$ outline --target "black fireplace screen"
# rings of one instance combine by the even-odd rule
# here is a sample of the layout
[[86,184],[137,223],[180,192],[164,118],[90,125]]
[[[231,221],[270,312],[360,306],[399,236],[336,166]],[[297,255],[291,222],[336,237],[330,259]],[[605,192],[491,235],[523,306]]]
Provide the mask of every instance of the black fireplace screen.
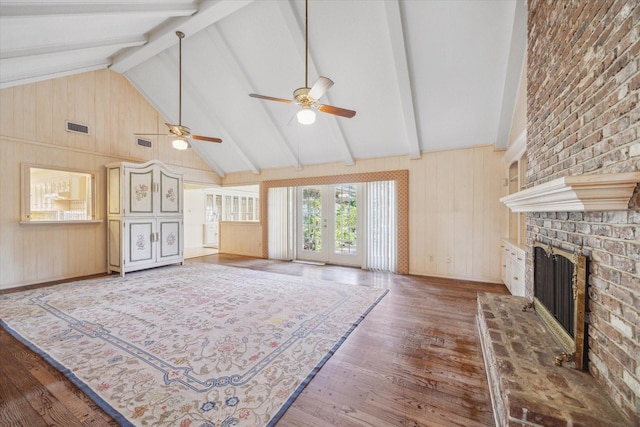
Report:
[[546,249],[541,247],[535,247],[534,295],[540,301],[567,332],[571,337],[575,338],[575,329],[574,320],[575,304],[573,296],[573,286],[574,264],[567,258],[553,254],[546,255]]
[[587,295],[587,258],[581,255],[579,251],[575,254],[537,242],[534,243],[534,301],[536,310],[551,332],[574,359],[576,369],[586,369],[587,361],[586,343],[587,337],[586,325]]

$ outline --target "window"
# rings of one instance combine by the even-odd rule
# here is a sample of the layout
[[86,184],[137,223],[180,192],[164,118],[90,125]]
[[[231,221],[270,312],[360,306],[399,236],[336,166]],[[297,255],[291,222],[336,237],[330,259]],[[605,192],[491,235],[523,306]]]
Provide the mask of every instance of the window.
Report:
[[22,218],[23,222],[82,221],[94,220],[95,175],[91,173],[82,171],[59,169],[28,165],[23,165],[23,203]]

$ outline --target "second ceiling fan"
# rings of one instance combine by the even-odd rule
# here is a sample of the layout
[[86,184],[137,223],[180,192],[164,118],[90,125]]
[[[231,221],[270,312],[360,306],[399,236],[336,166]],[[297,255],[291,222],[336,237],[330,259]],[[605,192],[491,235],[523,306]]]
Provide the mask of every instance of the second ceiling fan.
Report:
[[302,106],[296,115],[299,123],[304,124],[313,124],[315,121],[315,112],[311,109],[314,108],[322,112],[348,118],[354,117],[356,113],[355,111],[324,104],[319,104],[318,101],[334,83],[330,78],[320,76],[311,88],[308,87],[308,0],[305,0],[305,86],[301,88],[296,89],[293,94],[293,100],[274,97],[256,94],[249,94],[249,96],[256,98],[286,103],[292,103]]
[[[218,143],[222,143],[222,139],[218,138],[198,135],[193,135],[188,127],[182,125],[181,117],[182,119],[182,40],[186,35],[180,31],[176,31],[176,34],[179,40],[179,119],[178,124],[165,123],[169,130],[169,134],[173,137],[172,144],[173,148],[180,150],[184,150],[190,147],[189,139]],[[153,134],[137,133],[133,135],[165,135],[163,134]]]

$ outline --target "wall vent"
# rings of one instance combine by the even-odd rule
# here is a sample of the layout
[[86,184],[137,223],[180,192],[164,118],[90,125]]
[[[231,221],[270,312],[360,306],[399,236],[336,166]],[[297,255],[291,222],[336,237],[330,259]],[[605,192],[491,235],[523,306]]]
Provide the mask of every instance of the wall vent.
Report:
[[139,138],[137,138],[137,145],[149,148],[152,148],[152,141]]
[[74,122],[66,121],[66,131],[69,132],[79,133],[87,135],[89,134],[89,127],[86,125],[75,123]]

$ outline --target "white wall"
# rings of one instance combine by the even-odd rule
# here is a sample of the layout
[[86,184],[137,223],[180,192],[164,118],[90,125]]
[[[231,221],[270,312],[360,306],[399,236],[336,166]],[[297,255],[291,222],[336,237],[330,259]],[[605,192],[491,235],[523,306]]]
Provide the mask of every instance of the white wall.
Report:
[[184,248],[195,248],[203,246],[203,226],[205,218],[205,202],[206,198],[204,189],[184,189]]

